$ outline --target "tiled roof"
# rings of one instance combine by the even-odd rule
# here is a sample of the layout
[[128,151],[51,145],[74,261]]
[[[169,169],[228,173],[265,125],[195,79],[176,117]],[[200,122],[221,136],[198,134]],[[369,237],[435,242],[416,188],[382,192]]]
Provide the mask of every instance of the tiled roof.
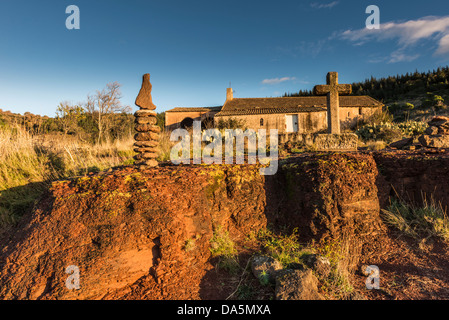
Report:
[[165,112],[205,112],[214,111],[218,112],[219,111],[222,109],[222,106],[219,106],[215,107],[190,107],[192,108],[186,107],[178,107],[171,109]]
[[[241,115],[260,114],[291,113],[326,111],[327,100],[327,96],[308,96],[306,97],[293,97],[271,98],[236,98],[230,101],[227,101],[220,112],[215,116]],[[383,106],[382,103],[368,96],[340,96],[340,107],[376,107]]]

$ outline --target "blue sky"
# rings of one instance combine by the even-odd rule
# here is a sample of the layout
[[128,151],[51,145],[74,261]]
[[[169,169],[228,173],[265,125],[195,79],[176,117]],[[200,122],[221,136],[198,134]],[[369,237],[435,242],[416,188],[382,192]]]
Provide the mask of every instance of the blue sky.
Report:
[[[103,88],[109,82],[117,81],[122,84],[122,103],[137,109],[134,103],[144,73],[150,73],[153,87],[153,101],[161,112],[177,106],[208,106],[223,105],[226,95],[226,89],[231,81],[235,97],[264,97],[277,96],[302,89],[312,89],[314,85],[324,83],[327,71],[339,71],[341,84],[361,81],[372,76],[378,77],[432,69],[449,64],[449,5],[447,0],[407,1],[365,0],[227,1],[198,1],[108,0],[83,1],[71,0],[1,0],[0,5],[0,108],[19,113],[28,111],[37,114],[53,116],[59,101],[69,101],[75,103],[85,101],[87,95]],[[366,11],[367,5],[378,5],[381,25],[379,30],[365,29]],[[68,5],[77,5],[80,10],[80,30],[68,30],[64,24],[68,16],[65,12]]]

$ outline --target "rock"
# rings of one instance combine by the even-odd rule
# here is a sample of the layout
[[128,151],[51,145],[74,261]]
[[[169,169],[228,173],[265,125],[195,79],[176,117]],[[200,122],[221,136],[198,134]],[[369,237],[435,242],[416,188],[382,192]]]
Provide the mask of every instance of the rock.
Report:
[[156,117],[148,116],[139,116],[135,118],[135,123],[138,124],[142,124],[155,125],[157,123],[157,119]]
[[304,270],[304,266],[302,264],[293,262],[293,263],[288,264],[287,269],[292,269],[296,270],[296,269],[300,270]]
[[136,131],[141,132],[152,132],[159,133],[161,132],[161,128],[158,126],[146,124],[137,124],[135,127]]
[[138,118],[151,117],[155,118],[157,115],[158,114],[154,111],[150,110],[139,110],[134,113],[134,116]]
[[449,135],[423,135],[419,137],[419,141],[424,147],[435,148],[448,148],[449,146]]
[[429,126],[425,131],[426,134],[429,135],[434,135],[438,134],[438,127],[434,126]]
[[311,268],[321,275],[325,277],[326,277],[330,274],[331,270],[331,265],[329,259],[320,255],[312,254],[311,255],[307,255],[303,260],[306,265],[310,268]]
[[157,141],[160,139],[160,135],[156,133],[150,132],[139,132],[141,133],[137,133],[134,138],[135,138],[136,141]]
[[389,146],[393,148],[400,149],[401,149],[410,144],[413,143],[413,138],[407,138],[391,143]]
[[159,148],[155,147],[142,147],[140,148],[134,148],[134,151],[137,153],[146,153],[150,152],[153,153],[157,153],[161,150]]
[[142,86],[138,95],[136,99],[135,104],[143,109],[151,110],[155,110],[156,106],[152,103],[152,99],[151,94],[152,86],[150,82],[150,74],[145,74],[143,77]]
[[253,275],[263,284],[267,284],[267,282],[275,284],[275,276],[277,271],[282,269],[280,262],[271,257],[265,256],[254,256],[251,261],[251,267]]
[[157,153],[152,153],[148,152],[146,153],[140,153],[133,157],[136,160],[144,160],[153,159],[157,158]]
[[154,167],[158,166],[158,162],[157,161],[153,159],[149,159],[149,160],[142,161],[137,163],[136,164],[140,166],[140,169],[145,169],[145,167]]
[[431,126],[438,126],[436,127],[443,125],[447,123],[449,123],[449,118],[444,116],[436,116],[432,118],[432,120],[428,123],[430,127]]
[[159,145],[157,141],[136,141],[134,144],[135,147],[157,147]]
[[157,158],[157,153],[153,152],[144,152],[146,153],[141,153],[142,160],[143,159],[153,159]]
[[312,273],[311,269],[303,270],[290,270],[283,270],[277,273],[275,293],[276,300],[324,300],[324,298],[318,291],[318,280]]

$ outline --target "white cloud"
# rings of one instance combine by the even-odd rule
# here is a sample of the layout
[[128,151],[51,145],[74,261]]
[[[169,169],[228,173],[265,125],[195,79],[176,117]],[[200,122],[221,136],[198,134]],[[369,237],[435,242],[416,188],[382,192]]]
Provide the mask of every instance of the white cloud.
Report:
[[338,4],[340,2],[338,1],[334,1],[326,4],[320,3],[315,2],[310,4],[311,7],[317,9],[328,9],[332,8]]
[[449,34],[446,35],[440,39],[438,48],[436,52],[437,55],[440,55],[449,54]]
[[417,20],[411,20],[404,22],[388,22],[380,25],[380,29],[371,29],[348,30],[341,33],[337,36],[342,39],[352,42],[356,45],[362,45],[370,41],[376,41],[397,40],[398,49],[391,54],[389,61],[390,63],[405,61],[412,61],[419,57],[419,54],[405,54],[406,48],[408,53],[413,46],[418,44],[421,40],[428,40],[435,41],[437,48],[434,54],[440,55],[449,53],[449,16],[439,17],[430,16],[421,18]]
[[297,79],[294,77],[284,77],[280,78],[264,79],[262,82],[262,84],[273,85],[281,83],[287,81],[292,81]]
[[410,55],[406,54],[401,50],[397,50],[392,53],[391,54],[389,58],[388,63],[406,62],[410,62],[417,59],[420,55],[418,54]]

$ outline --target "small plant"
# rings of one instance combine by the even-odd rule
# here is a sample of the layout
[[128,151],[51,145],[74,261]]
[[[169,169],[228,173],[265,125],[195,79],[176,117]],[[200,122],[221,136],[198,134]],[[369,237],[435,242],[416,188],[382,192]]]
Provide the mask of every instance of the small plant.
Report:
[[296,228],[291,235],[287,236],[281,235],[277,235],[270,231],[271,230],[263,229],[258,233],[258,238],[261,242],[263,248],[271,257],[275,259],[281,263],[283,267],[286,267],[292,263],[301,263],[301,258],[303,253],[301,249],[302,248],[298,240],[298,234]]
[[325,257],[329,260],[331,267],[330,274],[326,277],[317,275],[322,285],[322,289],[328,296],[339,299],[346,299],[353,293],[354,288],[351,282],[351,273],[356,267],[359,257],[360,257],[361,245],[353,239],[343,235],[340,239],[334,239],[322,240],[316,247],[316,251],[321,255]]
[[430,202],[423,196],[423,202],[421,206],[414,204],[407,203],[400,199],[393,199],[388,209],[382,209],[383,216],[387,223],[400,231],[406,235],[416,239],[439,238],[449,244],[449,220],[441,205],[436,203],[432,197]]
[[366,143],[366,146],[368,150],[377,151],[385,149],[386,145],[387,145],[386,142],[382,141],[371,141]]
[[186,241],[184,245],[184,250],[187,252],[192,251],[195,247],[195,240],[193,239],[190,239],[186,240]]
[[259,276],[259,280],[260,284],[264,286],[268,286],[270,283],[269,278],[269,274],[265,271],[267,270],[263,270]]
[[237,297],[242,300],[249,300],[253,298],[255,293],[254,290],[254,288],[250,285],[244,284],[240,286],[239,286],[237,290]]
[[238,271],[239,267],[237,256],[237,251],[234,243],[230,237],[228,231],[223,230],[222,226],[220,226],[215,229],[214,234],[210,242],[211,245],[210,250],[213,257],[218,257],[218,267],[226,270],[232,274],[234,274]]

